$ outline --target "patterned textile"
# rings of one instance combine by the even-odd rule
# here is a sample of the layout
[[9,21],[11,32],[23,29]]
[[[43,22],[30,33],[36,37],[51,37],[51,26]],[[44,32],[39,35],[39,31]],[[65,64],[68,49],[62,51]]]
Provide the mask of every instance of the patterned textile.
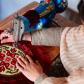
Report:
[[[18,48],[22,49],[25,53],[26,54],[30,55],[31,57],[34,61],[37,60],[38,60],[43,67],[44,68],[44,72],[47,73],[48,71],[46,70],[49,70],[49,66],[51,62],[50,61],[48,54],[46,52],[46,47],[42,46],[38,46],[34,45],[36,46],[31,45],[31,43],[26,41],[21,41],[20,43],[19,41]],[[32,84],[32,82],[31,82],[20,73],[20,74],[12,76],[6,76],[0,75],[0,84]],[[12,45],[14,43],[7,43],[8,45]],[[0,31],[0,33],[2,32],[4,31]],[[32,56],[31,54],[32,51]]]

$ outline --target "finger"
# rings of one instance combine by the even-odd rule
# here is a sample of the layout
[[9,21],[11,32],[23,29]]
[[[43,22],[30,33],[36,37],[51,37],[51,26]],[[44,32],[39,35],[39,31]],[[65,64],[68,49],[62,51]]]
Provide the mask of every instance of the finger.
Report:
[[33,63],[33,60],[31,58],[31,56],[30,58],[27,54],[26,56],[27,58],[30,63]]
[[23,69],[17,62],[16,65],[17,69],[19,69],[19,71],[23,72],[24,71],[24,67]]
[[1,34],[0,36],[0,41],[1,39]]
[[26,64],[19,58],[17,58],[17,61],[20,65],[21,66],[24,68],[26,67]]
[[0,41],[1,39],[1,33],[0,35]]
[[28,62],[24,57],[20,56],[19,57],[24,64],[27,65],[28,63]]
[[1,39],[1,43],[7,43],[9,41],[7,39],[3,39],[2,41]]
[[13,42],[14,42],[11,38],[8,38],[1,40],[1,43]]
[[3,39],[5,37],[12,37],[12,35],[10,33],[4,32],[0,35],[0,39]]
[[3,39],[3,37],[8,36],[10,35],[8,34],[3,32],[0,36],[1,36],[0,39]]
[[7,32],[7,30],[4,30],[0,35],[0,40],[5,36],[9,36],[10,34],[11,33]]

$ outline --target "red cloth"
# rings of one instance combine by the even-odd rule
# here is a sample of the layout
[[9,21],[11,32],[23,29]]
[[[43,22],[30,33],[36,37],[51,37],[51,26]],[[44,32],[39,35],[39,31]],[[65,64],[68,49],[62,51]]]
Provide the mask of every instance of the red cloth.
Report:
[[[47,73],[49,69],[50,61],[48,54],[46,52],[46,48],[43,46],[35,46],[30,44],[32,43],[25,41],[21,41],[20,43],[19,41],[18,48],[22,49],[25,53],[26,55],[27,53],[30,57],[31,55],[31,57],[34,61],[37,60],[39,61],[43,68],[45,73]],[[18,74],[18,75],[7,77],[9,76],[4,76],[0,75],[0,84],[32,84],[32,82],[31,82],[25,77],[21,74]],[[11,43],[8,43],[8,45],[11,45]],[[0,33],[2,32],[4,31],[0,31]]]

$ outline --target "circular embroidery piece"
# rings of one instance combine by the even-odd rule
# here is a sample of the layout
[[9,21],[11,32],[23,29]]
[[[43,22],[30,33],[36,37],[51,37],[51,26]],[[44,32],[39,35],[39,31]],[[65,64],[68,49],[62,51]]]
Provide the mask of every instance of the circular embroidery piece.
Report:
[[1,45],[0,48],[0,74],[3,75],[10,76],[15,75],[21,72],[16,68],[16,62],[17,62],[16,58],[19,56],[25,56],[24,52],[17,48],[7,45]]

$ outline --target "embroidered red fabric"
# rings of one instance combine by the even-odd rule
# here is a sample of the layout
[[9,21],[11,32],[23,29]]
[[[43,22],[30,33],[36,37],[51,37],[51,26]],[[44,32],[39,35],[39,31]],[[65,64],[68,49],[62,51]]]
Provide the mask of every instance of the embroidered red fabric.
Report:
[[[51,62],[49,57],[47,53],[46,52],[46,47],[42,46],[36,46],[35,44],[35,46],[30,43],[32,42],[25,41],[21,41],[20,43],[19,41],[18,48],[23,50],[25,53],[26,55],[27,53],[30,57],[31,55],[31,57],[34,61],[37,60],[39,61],[43,68],[45,73],[47,73],[49,69],[49,66]],[[20,74],[12,76],[6,76],[0,75],[0,84],[34,84],[31,82],[24,76],[20,73]],[[12,43],[7,43],[8,45],[12,45]],[[3,31],[0,31],[1,34]]]

